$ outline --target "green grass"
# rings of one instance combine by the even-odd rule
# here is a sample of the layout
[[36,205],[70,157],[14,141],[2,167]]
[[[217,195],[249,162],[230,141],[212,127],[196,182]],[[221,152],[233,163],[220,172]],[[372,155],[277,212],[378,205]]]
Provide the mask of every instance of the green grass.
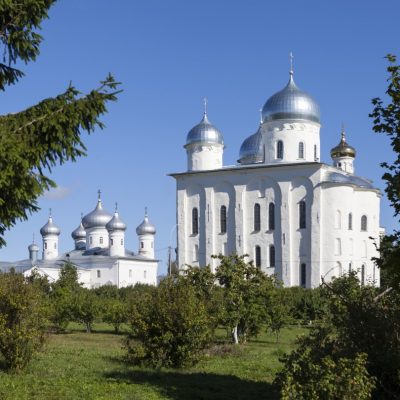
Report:
[[[114,335],[110,327],[104,324],[96,324],[94,333],[87,335],[79,325],[72,325],[69,333],[50,336],[44,350],[29,365],[26,371],[19,375],[10,375],[0,371],[0,400],[17,399],[138,399],[151,400],[156,399],[193,400],[202,399],[212,400],[227,399],[273,399],[277,398],[271,383],[280,367],[279,358],[283,353],[293,349],[295,337],[307,330],[303,328],[293,327],[284,328],[279,344],[272,335],[265,333],[243,346],[214,346],[207,354],[202,362],[193,368],[182,370],[163,369],[159,371],[128,366],[121,361],[124,354],[122,346],[124,335]],[[224,332],[220,331],[219,335],[223,338]]]

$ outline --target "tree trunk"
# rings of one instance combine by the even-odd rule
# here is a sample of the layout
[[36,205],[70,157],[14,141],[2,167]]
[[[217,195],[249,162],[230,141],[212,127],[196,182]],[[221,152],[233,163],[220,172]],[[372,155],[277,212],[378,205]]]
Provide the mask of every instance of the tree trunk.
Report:
[[232,330],[232,336],[234,343],[234,344],[238,344],[239,343],[238,338],[238,328],[236,325]]
[[91,333],[91,325],[88,321],[86,324],[86,333]]

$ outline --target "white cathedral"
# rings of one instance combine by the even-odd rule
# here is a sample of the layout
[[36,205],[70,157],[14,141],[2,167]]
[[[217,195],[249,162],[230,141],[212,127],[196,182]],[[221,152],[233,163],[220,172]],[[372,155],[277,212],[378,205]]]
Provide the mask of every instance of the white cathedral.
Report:
[[380,227],[380,191],[367,179],[357,176],[354,169],[355,149],[347,143],[343,128],[339,144],[331,150],[332,164],[320,162],[320,117],[319,106],[312,97],[296,86],[291,69],[289,83],[280,91],[270,97],[263,106],[261,121],[257,131],[245,139],[240,149],[238,164],[233,166],[223,166],[223,153],[225,145],[222,133],[209,121],[206,110],[200,123],[190,130],[186,138],[187,172],[170,174],[177,180],[177,261],[180,268],[190,265],[216,267],[218,261],[211,256],[218,254],[248,254],[255,265],[269,274],[276,274],[285,286],[317,287],[323,278],[328,280],[350,271],[357,271],[361,282],[379,285],[379,272],[371,258],[378,256],[376,246],[383,231]]
[[61,267],[67,262],[72,263],[77,269],[79,281],[84,287],[95,288],[107,284],[123,287],[140,283],[152,285],[157,285],[157,273],[158,261],[155,257],[154,246],[156,229],[149,221],[146,209],[144,220],[136,229],[139,244],[137,254],[125,248],[125,232],[127,227],[120,217],[116,206],[114,215],[112,215],[103,208],[99,190],[98,200],[95,209],[82,218],[80,224],[71,234],[74,244],[74,249],[63,254],[59,254],[59,237],[62,231],[53,221],[51,213],[46,224],[40,230],[42,241],[42,258],[38,259],[39,247],[34,241],[28,248],[30,258],[15,262],[0,262],[0,271],[7,272],[12,268],[17,272],[29,276],[33,270],[46,277],[52,282],[58,279]]

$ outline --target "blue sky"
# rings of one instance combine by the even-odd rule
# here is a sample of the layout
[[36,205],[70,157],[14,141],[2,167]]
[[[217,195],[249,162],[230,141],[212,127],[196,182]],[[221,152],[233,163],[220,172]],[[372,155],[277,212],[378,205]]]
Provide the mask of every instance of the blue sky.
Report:
[[[224,164],[235,164],[242,141],[257,129],[260,109],[267,99],[286,84],[289,70],[288,53],[293,51],[296,84],[315,98],[320,105],[322,117],[321,141],[322,161],[330,163],[329,150],[338,143],[341,123],[345,124],[348,140],[357,150],[356,173],[371,179],[383,190],[381,162],[393,160],[393,155],[385,136],[373,133],[371,119],[367,116],[371,110],[371,98],[384,95],[386,87],[386,61],[383,57],[389,52],[400,55],[400,26],[398,22],[400,4],[397,0],[369,1],[228,1],[148,0],[144,1],[62,0],[50,10],[50,19],[43,23],[41,54],[36,62],[22,67],[27,76],[2,94],[1,113],[15,112],[63,91],[71,81],[80,91],[87,92],[111,71],[122,84],[123,92],[104,118],[106,128],[84,138],[89,155],[75,163],[56,168],[52,175],[60,188],[38,200],[42,210],[6,233],[7,247],[0,250],[0,260],[26,259],[33,232],[40,243],[39,229],[47,221],[48,209],[52,207],[54,220],[61,227],[60,248],[64,252],[74,247],[69,233],[79,224],[81,211],[86,214],[95,207],[98,188],[102,190],[104,207],[112,212],[117,200],[121,217],[127,222],[126,243],[130,249],[137,250],[136,226],[142,221],[145,205],[149,210],[150,220],[157,226],[156,249],[160,261],[160,272],[164,272],[169,244],[175,245],[175,181],[166,174],[186,170],[186,155],[183,147],[187,132],[202,118],[202,99],[207,96],[209,118],[223,133],[226,145]],[[381,225],[390,231],[398,226],[387,201],[382,199]]]

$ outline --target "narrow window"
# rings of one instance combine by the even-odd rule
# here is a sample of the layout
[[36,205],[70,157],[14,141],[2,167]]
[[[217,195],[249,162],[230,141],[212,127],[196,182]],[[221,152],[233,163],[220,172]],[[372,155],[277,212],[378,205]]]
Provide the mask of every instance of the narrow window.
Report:
[[110,245],[113,246],[113,239],[111,237],[110,241]]
[[350,261],[348,268],[349,266],[349,273],[353,272],[352,271],[352,264]]
[[269,230],[274,230],[275,228],[275,206],[273,202],[269,203],[268,212],[268,226]]
[[361,268],[361,285],[365,285],[365,265],[363,264]]
[[58,244],[54,243],[54,249],[57,249],[57,245]]
[[144,242],[141,242],[141,247],[143,250],[144,246]]
[[361,218],[361,231],[367,231],[367,216],[365,215],[364,214]]
[[227,213],[226,206],[221,206],[220,211],[220,232],[222,233],[226,233],[227,229]]
[[260,209],[260,204],[256,203],[254,206],[254,231],[256,232],[260,231],[261,227]]
[[147,272],[148,271],[144,270],[144,276],[143,274],[145,280],[146,278],[147,280]]
[[341,276],[342,274],[342,266],[340,262],[337,262],[336,268],[337,270],[338,276]]
[[304,159],[304,143],[302,142],[300,142],[298,148],[298,158],[300,159]]
[[93,244],[93,238],[91,235],[89,240],[90,244]]
[[353,255],[354,247],[354,242],[352,238],[350,238],[349,241],[349,255],[353,256],[351,255]]
[[47,242],[44,243],[44,248],[47,249]]
[[255,259],[256,267],[259,268],[261,267],[261,248],[260,246],[256,246],[255,249]]
[[335,243],[335,255],[340,256],[341,254],[341,240],[340,238],[336,238]]
[[151,243],[151,247],[153,250],[154,246],[154,243],[152,241]]
[[124,244],[123,239],[122,237],[120,242],[122,246]]
[[194,247],[194,253],[193,255],[194,261],[198,261],[199,259],[199,246],[196,244]]
[[341,214],[340,210],[338,210],[336,211],[335,220],[335,228],[337,229],[341,229]]
[[192,211],[192,234],[197,236],[199,228],[198,213],[198,209],[197,208],[193,208]]
[[352,230],[353,228],[353,220],[352,213],[349,213],[348,216],[348,230]]
[[132,271],[130,268],[129,273],[129,278],[132,278]]
[[303,262],[300,266],[300,286],[304,288],[306,287],[306,264],[304,263]]
[[277,143],[277,159],[283,159],[283,154],[284,150],[283,145],[283,141],[279,140]]
[[275,248],[272,244],[269,248],[269,261],[270,267],[275,267]]
[[306,227],[306,205],[305,201],[300,201],[299,204],[299,228],[301,229],[305,229]]
[[100,237],[100,242],[99,240],[100,244],[103,244],[103,237]]
[[97,270],[97,278],[101,278],[101,271],[99,270]]
[[317,145],[314,145],[314,161],[318,161],[317,152]]

